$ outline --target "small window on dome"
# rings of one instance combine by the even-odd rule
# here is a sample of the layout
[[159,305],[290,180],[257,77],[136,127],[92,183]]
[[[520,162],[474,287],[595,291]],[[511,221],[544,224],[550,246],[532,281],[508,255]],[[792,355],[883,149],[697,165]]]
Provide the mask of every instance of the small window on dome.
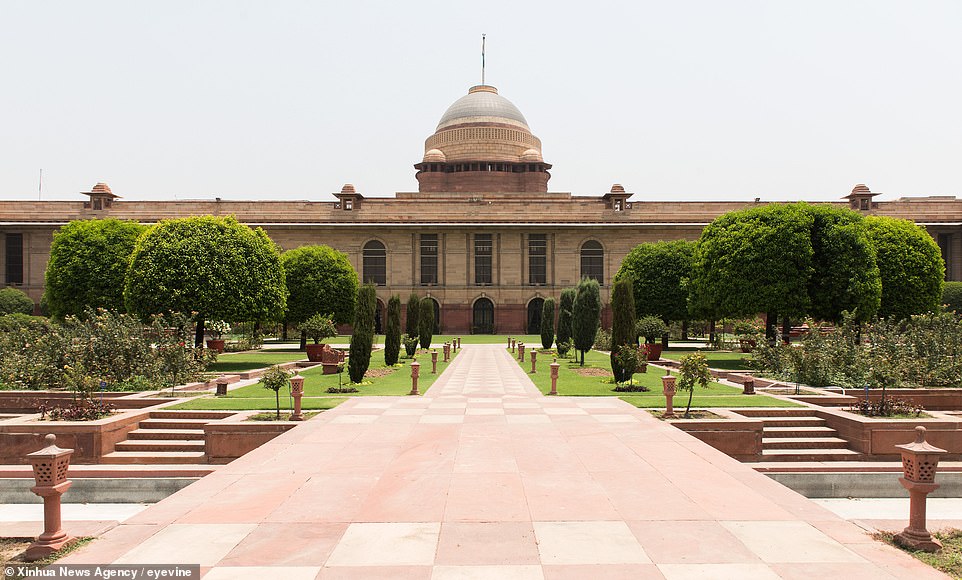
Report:
[[622,200],[619,199],[614,201],[614,211],[622,211],[623,209],[623,204]]
[[346,199],[343,204],[343,209],[347,211],[351,211],[353,208],[353,200],[349,199]]

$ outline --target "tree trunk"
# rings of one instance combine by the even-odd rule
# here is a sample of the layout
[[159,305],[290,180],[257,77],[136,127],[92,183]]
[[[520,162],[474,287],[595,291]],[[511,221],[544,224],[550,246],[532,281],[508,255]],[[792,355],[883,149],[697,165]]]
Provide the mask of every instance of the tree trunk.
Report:
[[580,352],[580,365],[584,367],[585,352],[586,351],[582,350]]
[[669,338],[670,334],[669,333],[665,333],[662,337],[662,343],[663,349],[668,349],[669,345]]
[[709,323],[709,343],[711,344],[715,343],[716,337],[716,322],[713,318]]
[[694,387],[693,385],[692,388],[689,392],[689,398],[684,417],[687,418],[685,419],[690,418],[690,409],[693,397]]
[[276,419],[280,420],[279,403],[279,390],[275,390],[276,402]]
[[773,311],[766,314],[765,331],[765,335],[769,345],[775,346],[776,334],[775,328],[777,320],[777,315]]
[[195,348],[203,348],[204,344],[205,326],[205,322],[203,318],[198,318],[196,322],[195,333]]
[[790,340],[791,324],[789,317],[785,315],[782,322],[782,340],[784,344],[790,344]]
[[681,336],[681,340],[686,341],[689,339],[688,334],[688,329],[689,321],[687,320],[683,320],[682,323]]
[[307,340],[307,332],[302,330],[300,336],[300,350],[306,350]]
[[282,323],[282,341],[284,341],[288,340],[288,324],[286,321]]

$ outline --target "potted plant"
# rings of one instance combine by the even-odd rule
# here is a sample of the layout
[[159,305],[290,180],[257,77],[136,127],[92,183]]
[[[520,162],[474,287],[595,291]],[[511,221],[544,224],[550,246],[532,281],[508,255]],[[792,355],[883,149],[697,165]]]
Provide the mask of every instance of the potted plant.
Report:
[[413,335],[409,334],[404,337],[403,341],[406,353],[409,358],[414,356],[416,354],[419,342],[419,335]]
[[662,350],[662,345],[657,342],[668,330],[667,325],[658,316],[645,316],[638,320],[635,327],[636,333],[639,337],[644,337],[645,342],[644,349],[646,360],[651,361],[659,360]]
[[312,362],[320,362],[322,358],[322,353],[325,345],[321,343],[323,339],[336,336],[336,329],[331,317],[320,314],[315,314],[304,322],[298,325],[298,329],[306,334],[313,342],[313,344],[307,344],[305,348],[308,358]]
[[211,338],[206,341],[207,347],[219,353],[225,352],[225,341],[223,338],[224,335],[230,333],[231,329],[230,324],[222,320],[214,320],[205,324],[205,329]]

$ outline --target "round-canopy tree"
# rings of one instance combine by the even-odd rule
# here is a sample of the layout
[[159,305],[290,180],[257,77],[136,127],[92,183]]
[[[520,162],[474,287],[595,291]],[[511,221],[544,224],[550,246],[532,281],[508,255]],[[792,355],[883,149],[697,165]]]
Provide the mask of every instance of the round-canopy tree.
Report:
[[869,237],[875,246],[877,262],[881,277],[881,303],[878,313],[881,317],[894,316],[900,319],[916,314],[937,310],[941,302],[944,276],[944,264],[939,247],[928,233],[921,227],[908,220],[879,216],[868,216],[865,220]]
[[663,241],[641,244],[632,249],[623,260],[614,280],[630,279],[632,281],[635,318],[652,315],[668,321],[683,321],[689,318],[685,280],[690,276],[695,243],[691,241],[678,240],[676,241]]
[[[309,245],[288,250],[281,255],[281,262],[284,269],[288,292],[286,318],[287,322],[297,324],[305,321],[318,313],[330,317],[335,324],[349,324],[353,319],[358,289],[358,275],[345,254],[325,245]],[[307,339],[302,332],[302,349]]]
[[147,228],[135,222],[112,219],[75,220],[60,228],[54,235],[46,271],[44,301],[51,316],[61,319],[69,315],[80,315],[88,308],[94,309],[101,308],[125,312],[123,292],[125,278],[130,258],[138,238]]
[[145,317],[152,314],[174,312],[196,312],[196,346],[203,346],[204,320],[215,319],[230,321],[279,319],[285,307],[287,294],[283,270],[278,249],[263,230],[238,223],[234,217],[202,216],[161,221],[139,238],[132,255],[124,289],[125,304],[129,312]]
[[32,315],[34,310],[35,305],[32,299],[24,292],[16,288],[10,287],[0,289],[0,315],[14,314],[15,313],[27,315]]

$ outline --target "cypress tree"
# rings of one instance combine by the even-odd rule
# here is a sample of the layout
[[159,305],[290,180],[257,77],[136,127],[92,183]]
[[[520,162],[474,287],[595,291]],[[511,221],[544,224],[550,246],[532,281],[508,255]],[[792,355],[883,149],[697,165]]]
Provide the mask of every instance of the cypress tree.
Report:
[[417,294],[411,293],[408,300],[406,313],[407,315],[405,329],[407,335],[412,336],[419,336],[419,325],[420,299]]
[[616,381],[621,383],[631,379],[625,376],[625,370],[617,361],[617,353],[622,345],[635,345],[635,308],[633,294],[633,281],[627,277],[616,281],[612,287],[611,306],[613,316],[611,340],[611,351],[610,355],[611,367]]
[[368,283],[359,289],[352,335],[350,343],[348,366],[350,380],[354,383],[361,383],[369,366],[374,338],[374,322],[376,306],[376,288]]
[[393,365],[398,362],[401,340],[400,310],[401,306],[399,295],[393,295],[389,300],[387,308],[387,319],[386,324],[384,356],[386,365]]
[[572,310],[572,332],[575,348],[581,352],[581,366],[584,365],[585,352],[592,348],[599,325],[601,308],[600,289],[598,281],[593,279],[583,278],[577,287],[577,291]]
[[418,317],[418,333],[421,347],[425,349],[430,348],[435,326],[435,320],[433,300],[428,299],[420,300],[420,311]]
[[559,304],[559,310],[556,343],[567,343],[570,345],[572,337],[572,320],[573,306],[576,295],[576,288],[567,288],[561,292]]
[[554,299],[549,297],[544,300],[541,322],[541,327],[540,331],[543,349],[550,349],[554,341],[555,327],[554,323],[555,309],[555,304]]

